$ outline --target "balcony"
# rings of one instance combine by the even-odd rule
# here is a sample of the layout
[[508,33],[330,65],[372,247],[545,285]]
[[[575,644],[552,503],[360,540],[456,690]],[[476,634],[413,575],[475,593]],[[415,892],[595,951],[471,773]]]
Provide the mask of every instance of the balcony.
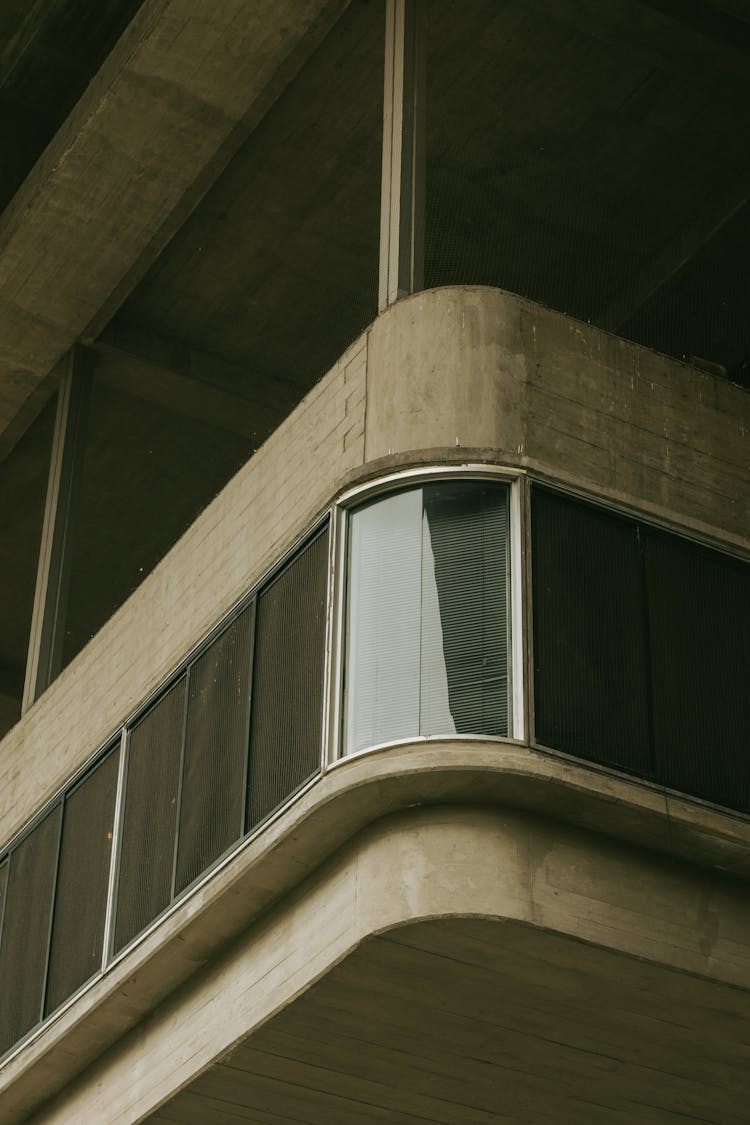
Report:
[[[750,982],[743,900],[732,878],[722,881],[719,935],[697,920],[706,878],[691,865],[748,876],[748,765],[731,741],[746,657],[747,553],[746,395],[732,385],[499,290],[458,287],[425,292],[395,305],[374,322],[205,511],[152,574],[4,739],[0,791],[7,927],[16,926],[10,955],[37,958],[12,1006],[2,1073],[11,1121],[24,1114],[169,995],[187,990],[198,967],[232,954],[232,943],[266,911],[289,913],[305,879],[360,888],[361,910],[317,954],[320,972],[375,931],[431,917],[485,915],[536,927],[736,986]],[[462,854],[477,857],[494,841],[463,892],[461,864],[442,882],[425,873],[415,897],[377,888],[380,867],[407,888],[410,868],[397,849],[424,849],[425,872],[440,870],[444,834]],[[565,871],[594,883],[597,908],[587,917],[554,907],[555,883]],[[627,902],[632,915],[613,930],[606,897],[625,869],[657,913]],[[534,856],[548,848],[560,857],[533,888],[510,853],[531,833]],[[685,945],[658,941],[676,895],[689,925]],[[46,890],[27,907],[36,915],[13,922],[14,889],[29,879]],[[685,619],[693,630],[718,630],[706,658],[692,662]],[[369,876],[346,874],[355,853]],[[31,953],[20,935],[33,932],[38,944]]]

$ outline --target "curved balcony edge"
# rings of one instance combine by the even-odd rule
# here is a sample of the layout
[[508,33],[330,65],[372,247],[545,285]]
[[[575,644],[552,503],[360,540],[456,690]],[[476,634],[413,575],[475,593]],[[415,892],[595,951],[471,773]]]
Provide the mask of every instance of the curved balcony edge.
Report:
[[[38,1032],[11,1054],[0,1071],[0,1089],[7,1121],[19,1120],[86,1069],[107,1047],[152,1013],[168,1011],[222,963],[269,934],[311,933],[300,914],[312,895],[330,896],[342,881],[356,888],[357,920],[341,950],[334,942],[321,952],[317,976],[371,934],[429,917],[479,915],[537,927],[714,981],[750,989],[750,911],[740,883],[695,865],[709,858],[735,875],[748,875],[749,824],[622,779],[515,743],[479,740],[435,739],[393,745],[341,760],[220,863]],[[425,828],[446,862],[419,860]],[[367,843],[396,849],[390,860]],[[295,993],[313,982],[300,978]],[[287,1002],[280,993],[272,1006]]]

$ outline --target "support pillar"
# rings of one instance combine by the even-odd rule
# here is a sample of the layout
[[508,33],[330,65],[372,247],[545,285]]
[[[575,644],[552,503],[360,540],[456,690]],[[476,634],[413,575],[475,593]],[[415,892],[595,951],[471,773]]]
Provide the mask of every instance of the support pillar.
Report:
[[24,714],[61,670],[75,520],[84,452],[85,430],[92,384],[92,358],[82,347],[76,345],[68,355],[58,391],[57,410],[53,438],[29,643],[22,708]]
[[424,281],[425,94],[424,0],[387,0],[384,90],[384,105],[379,286],[379,312],[403,296],[422,289]]

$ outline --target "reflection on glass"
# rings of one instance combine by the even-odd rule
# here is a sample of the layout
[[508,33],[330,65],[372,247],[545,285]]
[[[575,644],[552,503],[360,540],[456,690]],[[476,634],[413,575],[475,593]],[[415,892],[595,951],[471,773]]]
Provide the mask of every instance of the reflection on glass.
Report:
[[428,484],[375,501],[352,514],[349,548],[345,733],[346,752],[414,735],[445,735],[468,733],[507,736],[509,720],[508,631],[508,491],[506,486],[470,481]]

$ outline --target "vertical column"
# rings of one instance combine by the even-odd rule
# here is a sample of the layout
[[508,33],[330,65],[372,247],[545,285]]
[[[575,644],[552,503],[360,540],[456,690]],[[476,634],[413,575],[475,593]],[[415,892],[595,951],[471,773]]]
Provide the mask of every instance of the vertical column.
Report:
[[65,630],[74,524],[84,451],[85,427],[92,382],[91,355],[77,345],[68,355],[64,372],[60,381],[34,601],[25,679],[22,713],[28,709],[60,671]]
[[421,289],[424,277],[425,89],[424,0],[387,0],[384,90],[384,106],[379,285],[379,312],[402,296]]

